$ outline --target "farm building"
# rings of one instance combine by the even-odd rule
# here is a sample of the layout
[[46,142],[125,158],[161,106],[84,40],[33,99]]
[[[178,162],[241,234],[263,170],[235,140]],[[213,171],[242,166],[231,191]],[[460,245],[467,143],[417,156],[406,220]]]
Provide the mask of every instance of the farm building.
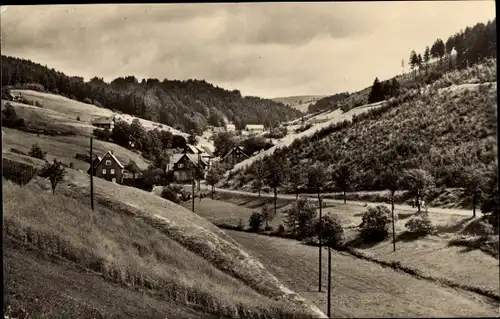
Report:
[[173,165],[173,169],[175,180],[179,182],[192,182],[193,172],[197,172],[201,174],[204,179],[205,174],[208,164],[204,159],[200,158],[200,161],[198,162],[198,154],[183,153]]
[[260,125],[247,124],[245,127],[245,131],[249,132],[250,133],[257,134],[261,133],[265,131],[264,125],[258,124]]
[[[118,159],[113,155],[112,151],[108,151],[102,158],[96,157],[94,160],[94,176],[110,181],[114,183],[123,184],[124,167]],[[90,175],[90,168],[88,172]]]
[[92,121],[92,125],[97,127],[105,129],[106,128],[110,130],[112,130],[114,127],[115,120],[114,117],[99,117],[101,118],[97,118]]
[[236,146],[221,159],[221,162],[224,163],[229,164],[234,166],[236,164],[240,162],[249,157],[243,150],[240,146]]
[[200,154],[201,158],[206,162],[209,163],[211,158],[214,157],[210,154],[211,152],[210,151],[204,148],[197,146],[195,146],[191,144],[187,144],[185,149],[183,150],[183,154],[195,154],[197,157],[197,154]]

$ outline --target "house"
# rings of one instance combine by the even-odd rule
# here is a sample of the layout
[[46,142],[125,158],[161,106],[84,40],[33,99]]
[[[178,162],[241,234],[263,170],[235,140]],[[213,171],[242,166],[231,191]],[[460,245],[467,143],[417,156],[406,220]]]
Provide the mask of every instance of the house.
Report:
[[243,150],[240,146],[236,146],[221,159],[221,162],[224,163],[229,164],[234,166],[236,164],[240,162],[249,157]]
[[245,131],[246,131],[253,134],[257,134],[261,133],[265,131],[264,125],[258,124],[260,125],[247,124],[245,127]]
[[114,127],[115,120],[114,117],[99,117],[101,118],[97,118],[92,121],[92,125],[97,127],[105,129],[106,128],[110,130],[112,130]]
[[173,172],[175,180],[179,182],[192,182],[193,172],[200,170],[203,178],[204,178],[205,174],[208,164],[204,159],[200,158],[200,160],[198,163],[198,154],[184,153],[178,159],[173,165]]
[[112,151],[108,151],[102,158],[97,157],[94,161],[94,176],[110,181],[114,183],[123,184],[124,167],[118,159],[113,155]]
[[233,132],[237,129],[236,128],[234,124],[227,124],[226,127],[226,131],[229,132]]
[[193,154],[197,156],[200,154],[200,157],[206,162],[210,164],[210,161],[213,156],[209,153],[211,153],[210,150],[207,150],[201,147],[192,145],[193,144],[187,144],[185,149],[183,150],[183,154]]

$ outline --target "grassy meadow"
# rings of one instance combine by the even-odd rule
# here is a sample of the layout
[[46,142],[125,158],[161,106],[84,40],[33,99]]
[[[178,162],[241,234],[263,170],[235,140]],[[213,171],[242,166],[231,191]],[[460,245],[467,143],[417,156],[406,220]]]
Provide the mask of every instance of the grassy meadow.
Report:
[[204,313],[234,317],[243,312],[251,317],[257,314],[274,318],[278,313],[299,316],[310,315],[317,312],[312,305],[286,288],[257,261],[244,252],[237,243],[211,223],[179,206],[146,192],[133,188],[117,185],[95,178],[96,211],[91,211],[89,207],[89,180],[87,175],[68,168],[66,178],[57,186],[55,195],[51,195],[50,182],[36,177],[24,188],[4,180],[4,213],[5,233],[10,240],[31,246],[50,256],[56,256],[90,271],[100,274],[107,282],[116,283],[131,289],[138,289],[150,292],[155,299],[166,299],[171,308],[181,305],[198,308]]
[[[392,237],[377,244],[368,245],[359,243],[357,226],[361,224],[363,212],[368,208],[347,202],[347,204],[328,204],[323,210],[323,214],[335,214],[339,217],[346,236],[346,241],[355,249],[375,259],[388,263],[397,262],[404,267],[410,267],[417,270],[421,273],[470,287],[477,287],[483,290],[497,295],[500,288],[500,283],[498,279],[498,253],[495,254],[495,248],[485,249],[481,246],[476,248],[455,246],[452,242],[457,238],[476,238],[490,235],[491,240],[496,243],[498,252],[498,236],[494,236],[488,228],[481,223],[481,218],[474,218],[466,216],[429,212],[429,216],[437,231],[436,235],[421,237],[410,236],[406,231],[405,224],[416,211],[404,209],[397,206],[395,212],[397,221],[395,225],[397,250],[392,252]],[[248,229],[248,219],[253,211],[260,211],[263,205],[272,206],[273,199],[223,193],[218,194],[222,200],[203,199],[195,202],[195,212],[205,218],[222,227],[237,227],[241,218]],[[275,231],[280,224],[285,225],[284,221],[286,217],[285,209],[294,203],[292,199],[279,199],[277,216],[269,223]],[[265,240],[271,245],[273,240],[279,241],[283,240],[273,237]],[[182,204],[187,208],[191,207],[190,202]]]

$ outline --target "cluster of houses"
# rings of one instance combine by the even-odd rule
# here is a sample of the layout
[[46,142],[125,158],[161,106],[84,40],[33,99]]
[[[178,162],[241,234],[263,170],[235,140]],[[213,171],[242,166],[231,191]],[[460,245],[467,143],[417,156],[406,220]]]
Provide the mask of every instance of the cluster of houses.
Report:
[[[180,153],[174,154],[170,157],[170,161],[165,170],[172,171],[176,182],[183,183],[191,182],[193,178],[193,172],[198,169],[202,175],[202,180],[206,175],[207,171],[213,166],[221,163],[233,166],[236,164],[249,157],[239,145],[235,147],[219,160],[215,159],[208,151],[198,146],[187,144],[186,148]],[[130,174],[125,167],[114,155],[112,151],[108,151],[103,157],[98,156],[94,158],[93,162],[94,172],[94,176],[107,180],[114,183],[123,184],[124,177]],[[90,167],[86,173],[91,174]]]

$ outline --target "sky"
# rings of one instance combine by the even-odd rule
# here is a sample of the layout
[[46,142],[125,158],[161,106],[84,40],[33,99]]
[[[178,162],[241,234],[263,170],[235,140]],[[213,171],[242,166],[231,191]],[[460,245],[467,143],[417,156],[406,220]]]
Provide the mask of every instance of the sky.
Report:
[[484,23],[495,17],[495,2],[491,0],[478,1],[360,2],[283,3],[129,4],[7,6],[1,9],[1,46],[2,54],[31,60],[63,72],[71,76],[81,76],[88,80],[96,75],[108,81],[121,76],[135,75],[139,80],[143,78],[174,79],[201,79],[227,89],[239,89],[243,95],[253,95],[267,98],[302,95],[330,95],[346,91],[353,92],[371,85],[375,77],[384,80],[402,72],[401,61],[407,61],[412,48],[421,53],[440,36],[444,41],[455,32],[480,22]]

